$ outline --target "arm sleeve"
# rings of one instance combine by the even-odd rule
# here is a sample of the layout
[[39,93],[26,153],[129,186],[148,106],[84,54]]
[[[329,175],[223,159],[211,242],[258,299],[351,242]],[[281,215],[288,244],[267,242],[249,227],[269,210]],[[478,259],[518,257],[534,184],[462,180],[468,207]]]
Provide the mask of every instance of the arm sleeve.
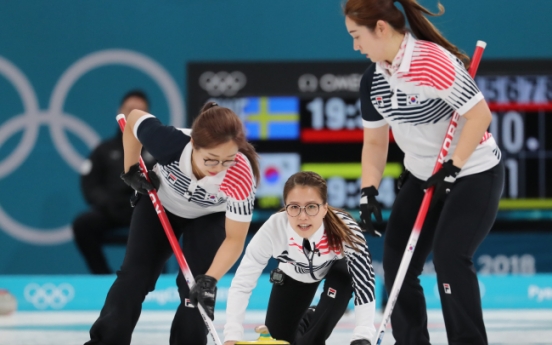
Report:
[[250,222],[252,217],[256,188],[251,166],[245,155],[239,153],[236,158],[238,164],[228,169],[220,188],[228,197],[227,204],[226,217],[236,221],[245,222]]
[[376,109],[373,102],[371,93],[372,85],[372,81],[374,76],[375,68],[375,64],[372,64],[366,71],[363,76],[360,83],[360,92],[361,110],[364,128],[378,128],[383,126],[387,124],[385,120],[381,115]]
[[226,315],[226,323],[224,327],[224,341],[238,341],[243,339],[244,333],[243,323],[247,306],[253,289],[254,289],[263,270],[266,266],[271,256],[273,243],[268,231],[271,227],[269,219],[258,231],[247,246],[245,254],[241,262],[233,279],[228,293]]
[[362,243],[357,245],[357,251],[351,247],[345,244],[345,255],[347,260],[348,270],[352,278],[355,295],[354,303],[355,305],[355,327],[352,340],[361,339],[366,339],[371,340],[375,335],[376,330],[374,325],[375,311],[375,277],[372,265],[371,255],[370,255],[366,241],[357,223],[347,215],[339,213],[339,215],[352,232]]
[[134,129],[134,133],[136,137],[148,152],[160,163],[165,165],[179,159],[185,147],[191,139],[180,130],[172,126],[164,126],[157,118],[152,115],[145,115],[136,122]]

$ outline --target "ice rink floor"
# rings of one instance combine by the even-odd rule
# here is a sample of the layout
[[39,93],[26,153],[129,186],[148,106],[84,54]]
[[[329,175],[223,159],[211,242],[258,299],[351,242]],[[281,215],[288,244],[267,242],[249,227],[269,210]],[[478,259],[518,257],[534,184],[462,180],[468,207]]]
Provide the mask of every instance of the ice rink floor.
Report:
[[[73,345],[82,344],[88,340],[88,330],[99,313],[98,311],[79,311],[77,312],[20,312],[7,316],[0,316],[0,345]],[[530,345],[552,345],[552,310],[519,310],[485,310],[484,315],[490,344],[496,345],[503,344]],[[157,345],[168,344],[170,326],[173,312],[144,311],[134,333],[132,345]],[[327,345],[347,345],[354,323],[353,313],[348,313],[342,319],[327,342]],[[445,329],[440,310],[430,310],[429,315],[429,327],[432,345],[442,345],[447,344]],[[249,312],[246,319],[246,340],[252,340],[257,339],[252,329],[257,325],[262,324],[264,319],[264,312]],[[224,312],[216,312],[215,324],[221,338],[224,322]],[[395,344],[389,328],[384,339],[384,344]],[[382,315],[378,313],[377,320],[378,325]]]

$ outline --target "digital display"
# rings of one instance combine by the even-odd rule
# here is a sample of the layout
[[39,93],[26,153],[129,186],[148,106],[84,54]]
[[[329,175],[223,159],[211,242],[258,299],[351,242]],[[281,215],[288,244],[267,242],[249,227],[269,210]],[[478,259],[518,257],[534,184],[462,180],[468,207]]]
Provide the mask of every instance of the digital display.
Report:
[[281,196],[284,185],[288,178],[295,173],[300,170],[301,166],[300,159],[300,155],[296,153],[259,153],[260,159],[260,173],[261,177],[259,185],[256,192],[256,198],[259,207],[264,209],[277,208],[281,207]]
[[[552,182],[547,183],[547,176],[552,173],[552,135],[548,134],[552,129],[552,73],[542,70],[543,74],[526,75],[514,73],[507,75],[494,74],[489,75],[485,72],[476,78],[476,82],[485,96],[493,115],[490,131],[501,148],[506,169],[506,175],[505,188],[501,205],[501,209],[552,209]],[[512,66],[512,72],[517,70]]]
[[301,138],[303,142],[310,143],[339,142],[362,142],[363,130],[362,118],[360,110],[360,101],[359,97],[351,98],[331,97],[327,98],[319,97],[314,97],[316,98],[303,100],[301,110],[301,121],[302,125]]
[[[262,178],[257,196],[256,210],[273,210],[282,206],[281,193],[285,179],[298,170],[314,170],[328,181],[329,204],[356,212],[360,196],[361,158],[363,131],[359,94],[359,83],[370,62],[347,62],[211,63],[189,63],[188,68],[188,111],[190,123],[206,101],[214,100],[236,112],[244,122],[248,138],[261,155]],[[506,168],[506,180],[503,198],[500,205],[500,210],[552,210],[552,182],[547,182],[546,176],[552,173],[552,134],[552,103],[552,63],[533,64],[529,70],[527,63],[482,61],[476,80],[492,111],[493,119],[490,131],[501,148]],[[403,170],[403,154],[395,143],[390,129],[390,142],[388,160],[377,198],[387,210],[391,207],[396,195],[396,180]]]

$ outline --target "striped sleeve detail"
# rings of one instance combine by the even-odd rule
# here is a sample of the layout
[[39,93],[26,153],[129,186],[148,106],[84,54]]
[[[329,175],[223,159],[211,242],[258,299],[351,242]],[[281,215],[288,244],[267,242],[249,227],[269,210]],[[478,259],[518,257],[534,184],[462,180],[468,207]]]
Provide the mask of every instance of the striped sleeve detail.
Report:
[[237,200],[245,200],[251,193],[253,189],[253,181],[251,169],[246,159],[239,153],[236,157],[237,164],[233,167],[229,168],[221,185],[220,190],[224,192],[229,197],[231,197]]
[[456,72],[453,64],[451,60],[441,48],[434,43],[422,41],[417,41],[416,47],[414,48],[413,57],[410,67],[410,71],[405,76],[410,82],[414,82],[419,86],[428,86],[436,88],[438,90],[444,90],[450,88],[453,84],[455,80]]
[[468,111],[477,103],[483,99],[483,95],[461,61],[443,48],[434,43],[423,41],[417,41],[413,54],[410,71],[403,76],[407,81],[415,83],[418,86],[423,86],[430,87],[435,93],[436,97],[440,98],[461,115],[465,114]]
[[227,203],[227,210],[226,214],[228,218],[238,221],[246,222],[251,221],[253,210],[254,201],[256,189],[253,178],[252,170],[247,159],[243,154],[239,153],[236,157],[237,164],[233,167],[229,168],[221,184],[220,191],[221,191],[228,196]]
[[346,214],[338,211],[337,214],[349,228],[357,238],[361,240],[362,242],[358,251],[345,244],[344,247],[345,255],[347,260],[348,270],[352,278],[354,291],[355,291],[355,305],[361,305],[375,301],[375,277],[370,253],[364,237],[357,222]]

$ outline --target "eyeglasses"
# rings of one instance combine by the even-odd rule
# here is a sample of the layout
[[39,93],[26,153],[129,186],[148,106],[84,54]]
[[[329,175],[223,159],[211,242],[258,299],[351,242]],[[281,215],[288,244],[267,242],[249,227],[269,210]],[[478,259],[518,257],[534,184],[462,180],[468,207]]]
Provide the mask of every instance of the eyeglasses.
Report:
[[302,207],[298,205],[294,204],[289,204],[285,206],[286,211],[289,216],[294,217],[299,216],[303,208],[305,211],[306,215],[311,216],[316,216],[319,212],[321,204],[311,203],[313,204],[307,204],[306,206]]
[[204,165],[210,167],[212,167],[222,164],[223,167],[231,167],[235,165],[236,165],[237,161],[235,160],[228,160],[224,161],[209,159],[203,159],[204,161]]

